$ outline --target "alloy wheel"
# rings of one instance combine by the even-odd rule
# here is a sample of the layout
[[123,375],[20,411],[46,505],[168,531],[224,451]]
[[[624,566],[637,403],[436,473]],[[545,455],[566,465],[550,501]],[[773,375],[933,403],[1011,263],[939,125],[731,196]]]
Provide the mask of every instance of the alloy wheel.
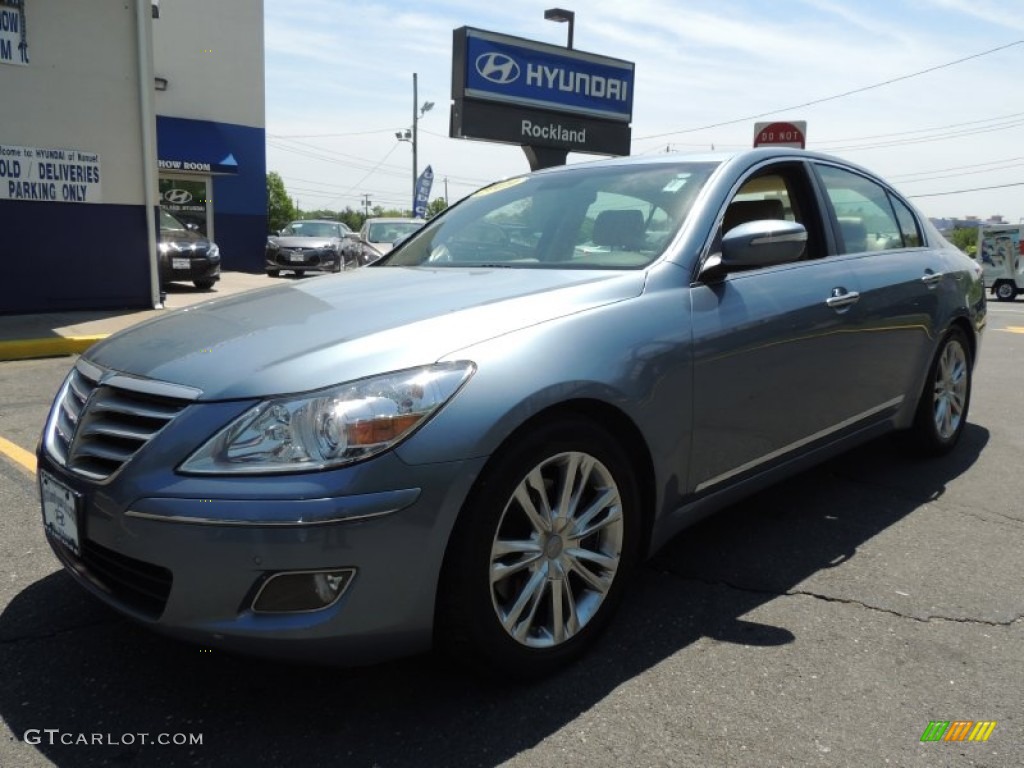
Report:
[[625,524],[619,490],[609,470],[592,455],[582,452],[565,452],[540,461],[519,483],[505,505],[492,544],[490,558],[490,585],[492,605],[505,632],[518,643],[533,648],[557,647],[577,635],[595,616],[607,596],[620,565]]

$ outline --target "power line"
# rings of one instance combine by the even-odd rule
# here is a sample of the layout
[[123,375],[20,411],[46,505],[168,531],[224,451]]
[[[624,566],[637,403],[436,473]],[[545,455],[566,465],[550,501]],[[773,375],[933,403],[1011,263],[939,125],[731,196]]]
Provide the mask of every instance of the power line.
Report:
[[917,194],[913,195],[907,195],[907,197],[912,198],[932,197],[937,196],[943,196],[966,193],[980,191],[984,191],[1007,188],[1011,187],[1024,186],[1024,182],[1016,182],[1006,184],[982,187],[941,192]]
[[965,170],[955,173],[950,173],[926,176],[924,178],[912,179],[905,179],[899,182],[902,185],[914,183],[929,182],[940,179],[961,177],[963,176],[997,172],[1013,168],[1021,167],[1024,163],[1011,163],[1009,164],[994,167],[971,170]]
[[697,127],[639,137],[634,140],[643,140],[659,138],[731,125],[748,121],[785,111],[789,111],[819,104],[882,87],[946,68],[988,55],[1019,45],[1024,44],[1024,40],[1018,40],[1007,44],[905,75],[900,76],[877,83],[821,98],[740,118]]
[[379,129],[353,132],[341,133],[305,134],[267,134],[267,136],[272,138],[287,139],[318,138],[325,138],[344,137],[385,133],[394,133],[394,128],[387,128],[385,129]]
[[875,139],[885,139],[919,133],[923,133],[980,124],[1014,119],[1024,117],[1024,112],[1010,114],[964,122],[891,133],[839,139],[815,140],[815,146],[849,142],[865,141]]

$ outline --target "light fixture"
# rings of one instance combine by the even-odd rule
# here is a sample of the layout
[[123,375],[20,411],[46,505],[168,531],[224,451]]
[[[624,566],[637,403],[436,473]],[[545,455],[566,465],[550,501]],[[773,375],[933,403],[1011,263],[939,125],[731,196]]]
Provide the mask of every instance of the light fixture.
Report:
[[567,48],[573,49],[574,25],[575,14],[574,11],[559,8],[545,9],[544,16],[545,20],[560,22],[568,22],[568,35]]
[[166,91],[168,88],[168,79],[161,77],[155,77],[154,80],[155,90],[160,91]]

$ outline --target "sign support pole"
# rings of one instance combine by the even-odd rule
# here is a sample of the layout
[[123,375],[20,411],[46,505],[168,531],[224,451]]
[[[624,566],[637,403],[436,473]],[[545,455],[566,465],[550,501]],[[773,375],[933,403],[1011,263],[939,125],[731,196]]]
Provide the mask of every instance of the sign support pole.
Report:
[[567,156],[569,150],[558,148],[527,145],[523,145],[522,147],[530,166],[531,171],[535,171],[547,168],[565,165]]

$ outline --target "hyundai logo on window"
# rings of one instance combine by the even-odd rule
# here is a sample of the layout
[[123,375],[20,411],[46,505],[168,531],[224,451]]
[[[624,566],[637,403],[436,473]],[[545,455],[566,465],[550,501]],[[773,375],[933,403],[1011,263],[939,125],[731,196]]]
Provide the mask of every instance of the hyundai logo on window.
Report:
[[189,192],[183,189],[169,189],[163,195],[164,201],[171,204],[182,205],[186,204],[192,201],[193,197]]
[[465,27],[456,31],[454,61],[458,63],[453,79],[453,99],[467,98],[570,113],[575,115],[629,122],[632,117],[634,64],[626,61],[510,36]]
[[520,68],[514,59],[505,54],[497,52],[490,52],[478,56],[476,60],[476,68],[478,73],[488,81],[501,85],[509,84],[517,80],[520,74]]

